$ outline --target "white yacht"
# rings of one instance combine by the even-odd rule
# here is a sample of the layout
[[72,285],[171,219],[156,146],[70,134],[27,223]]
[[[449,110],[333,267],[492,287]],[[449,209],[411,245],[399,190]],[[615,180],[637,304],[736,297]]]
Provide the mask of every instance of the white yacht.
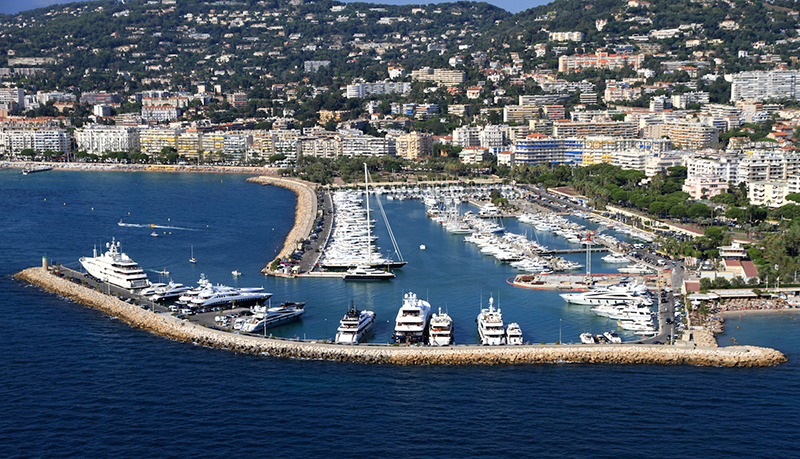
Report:
[[559,294],[567,303],[582,305],[613,305],[621,303],[629,303],[636,306],[652,306],[652,299],[634,292],[604,289],[602,290],[592,290],[583,292]]
[[580,334],[580,339],[583,344],[596,344],[597,342],[595,338],[591,333],[587,332]]
[[277,307],[270,307],[263,305],[257,305],[251,308],[252,316],[246,318],[238,319],[234,324],[234,329],[239,330],[245,333],[255,333],[263,330],[265,334],[269,328],[279,326],[297,320],[304,312],[305,302],[286,302]]
[[190,306],[201,308],[220,306],[230,306],[234,307],[250,305],[256,303],[269,299],[272,295],[272,293],[263,292],[263,288],[235,288],[221,285],[217,285],[209,288],[199,294],[189,302]]
[[191,290],[191,288],[180,283],[176,283],[171,281],[167,284],[161,284],[161,286],[155,288],[149,296],[149,299],[156,302],[176,298]]
[[504,327],[500,308],[495,309],[493,306],[493,297],[489,298],[489,308],[483,308],[477,317],[478,326],[478,330],[480,337],[481,345],[502,345],[506,344],[506,335]]
[[623,264],[630,263],[630,260],[621,254],[617,253],[613,253],[602,257],[601,258],[604,263],[619,264]]
[[374,323],[375,315],[374,311],[358,310],[351,302],[351,306],[341,320],[335,339],[335,342],[339,344],[358,344],[361,339],[368,333]]
[[638,332],[649,333],[657,333],[657,328],[652,320],[630,319],[619,319],[617,323],[619,327],[625,330]]
[[506,333],[506,339],[508,345],[523,345],[523,334],[521,328],[518,323],[512,322],[507,326]]
[[609,331],[604,333],[604,337],[608,340],[609,343],[612,343],[617,344],[622,343],[622,340],[616,332],[617,331]]
[[349,281],[372,281],[389,280],[397,277],[394,273],[380,269],[374,268],[368,265],[361,265],[348,269],[344,276],[344,280]]
[[112,238],[111,243],[106,243],[107,251],[98,257],[96,246],[92,257],[80,257],[80,262],[88,274],[101,281],[127,289],[131,290],[135,290],[147,288],[150,284],[146,274],[142,268],[137,264],[126,254],[119,251],[120,243]]
[[442,312],[441,306],[438,313],[433,314],[430,321],[428,337],[428,344],[432,346],[447,346],[453,344],[453,322],[451,317],[446,312]]
[[604,305],[599,305],[592,308],[591,311],[601,317],[606,317],[615,320],[630,318],[651,319],[653,312],[648,306],[636,306],[623,303],[624,304]]
[[619,273],[628,274],[653,274],[653,270],[646,267],[638,266],[629,266],[627,267],[621,267],[617,269]]
[[425,343],[425,336],[430,318],[431,310],[430,303],[417,297],[413,292],[409,292],[404,295],[403,303],[396,317],[396,325],[393,337],[393,342],[410,344],[421,343]]

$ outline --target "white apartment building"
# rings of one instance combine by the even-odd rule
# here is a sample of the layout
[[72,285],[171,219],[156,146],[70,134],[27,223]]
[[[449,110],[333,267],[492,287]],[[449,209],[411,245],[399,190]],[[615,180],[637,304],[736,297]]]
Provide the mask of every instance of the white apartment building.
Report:
[[697,154],[687,155],[685,158],[685,164],[687,168],[687,177],[690,178],[700,176],[718,177],[722,181],[733,183],[738,183],[739,163],[740,159],[737,155],[721,154],[711,154],[699,152]]
[[487,125],[482,127],[479,134],[479,141],[480,147],[488,149],[490,152],[495,153],[503,149],[506,144],[505,130],[501,126],[493,125]]
[[576,41],[580,42],[583,38],[583,32],[571,31],[573,32],[549,32],[549,41],[561,42],[570,41]]
[[366,135],[341,136],[341,154],[348,157],[363,156],[396,156],[396,144],[394,139],[388,138],[375,137]]
[[445,69],[433,69],[425,67],[421,69],[412,71],[412,81],[430,81],[435,82],[441,85],[457,85],[463,83],[466,79],[465,73],[461,71]]
[[31,149],[39,153],[46,151],[51,151],[64,154],[70,154],[69,132],[63,129],[0,129],[0,147],[4,152],[15,155],[26,149]]
[[481,146],[480,137],[481,130],[479,127],[471,126],[462,126],[455,129],[452,135],[453,139],[452,144],[456,146],[460,146],[464,148]]
[[676,166],[681,166],[683,163],[683,156],[688,152],[682,151],[667,151],[648,158],[645,162],[645,173],[647,177],[653,177],[660,173],[666,174],[668,172],[668,168]]
[[342,149],[342,142],[334,136],[305,136],[299,138],[300,152],[300,156],[310,156],[320,158],[325,158],[336,159],[341,155]]
[[755,182],[766,181],[785,180],[794,175],[800,175],[800,154],[779,152],[757,151],[750,151],[739,161],[738,176],[735,183],[742,182],[750,183]]
[[800,71],[796,70],[774,70],[770,71],[749,71],[731,75],[731,101],[743,99],[749,99],[761,101],[772,99],[797,99],[800,94],[800,85],[798,85],[798,75],[800,75]]
[[142,118],[148,121],[164,122],[176,119],[182,114],[179,108],[174,106],[143,106],[141,110]]
[[78,150],[93,154],[101,155],[108,152],[117,152],[121,151],[129,153],[137,152],[141,149],[140,140],[140,133],[138,129],[130,126],[118,126],[90,125],[82,128],[76,129],[75,134]]
[[372,95],[393,94],[408,94],[411,90],[411,83],[407,82],[401,82],[383,81],[385,82],[367,83],[354,83],[346,86],[346,98],[364,98]]
[[10,110],[19,109],[25,109],[24,100],[24,89],[15,87],[0,87],[0,104],[6,105]]

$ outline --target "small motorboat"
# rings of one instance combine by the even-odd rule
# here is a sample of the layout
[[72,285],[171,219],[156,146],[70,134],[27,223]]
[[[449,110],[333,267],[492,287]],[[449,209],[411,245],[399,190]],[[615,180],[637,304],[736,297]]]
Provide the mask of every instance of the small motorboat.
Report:
[[241,276],[241,272],[238,270],[234,270],[231,272],[234,277],[238,277]]

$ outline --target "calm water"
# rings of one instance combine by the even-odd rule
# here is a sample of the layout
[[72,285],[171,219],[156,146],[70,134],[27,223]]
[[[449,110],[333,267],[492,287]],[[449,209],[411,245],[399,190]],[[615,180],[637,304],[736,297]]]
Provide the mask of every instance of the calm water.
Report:
[[[555,341],[575,341],[582,331],[602,332],[612,327],[579,307],[568,307],[553,293],[513,288],[504,281],[516,273],[424,217],[419,201],[383,202],[408,266],[390,283],[356,284],[335,280],[292,280],[265,278],[258,272],[281,245],[293,221],[294,195],[285,189],[248,184],[239,175],[50,172],[23,177],[18,171],[0,170],[0,218],[3,224],[0,253],[0,305],[3,309],[0,438],[4,457],[254,457],[374,457],[402,455],[412,457],[621,457],[665,455],[680,457],[796,457],[796,422],[800,417],[797,315],[732,317],[721,341],[778,347],[791,361],[776,368],[742,369],[688,367],[563,365],[475,367],[414,367],[370,366],[246,356],[173,342],[132,328],[100,313],[12,280],[9,275],[41,261],[41,255],[77,268],[77,259],[116,236],[124,249],[159,281],[157,270],[167,269],[176,281],[193,284],[203,272],[215,283],[265,287],[278,300],[308,301],[303,321],[272,331],[283,336],[331,337],[349,302],[377,311],[378,322],[370,341],[384,342],[404,292],[412,290],[455,317],[457,343],[476,342],[475,315],[491,294],[503,309],[505,320],[520,322],[528,342]],[[535,237],[532,228],[508,220],[508,229]],[[565,244],[549,235],[536,234],[545,245]],[[386,253],[391,241],[379,225],[380,244]],[[594,272],[612,272],[596,258]],[[244,272],[239,281],[230,277],[232,268]],[[197,265],[187,263],[193,246]]]

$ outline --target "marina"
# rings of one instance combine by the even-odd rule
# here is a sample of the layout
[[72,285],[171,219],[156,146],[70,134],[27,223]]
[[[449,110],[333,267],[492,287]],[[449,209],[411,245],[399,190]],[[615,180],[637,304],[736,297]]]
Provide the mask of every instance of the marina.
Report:
[[[423,213],[423,207],[419,205],[420,198],[392,204],[386,210],[386,218],[394,220],[404,220],[417,229],[428,229],[423,233],[403,233],[406,246],[425,246],[426,250],[413,251],[413,258],[418,260],[418,267],[405,272],[398,271],[404,280],[403,284],[408,285],[409,273],[414,277],[413,273],[420,269],[428,276],[436,276],[439,270],[431,268],[438,265],[430,265],[431,257],[440,257],[442,253],[454,253],[459,250],[468,249],[464,254],[470,261],[466,264],[459,265],[468,269],[462,273],[472,272],[487,291],[495,288],[506,280],[507,276],[493,276],[494,280],[486,279],[484,274],[486,270],[506,272],[510,270],[518,270],[520,265],[504,256],[496,256],[502,252],[487,254],[484,249],[507,244],[511,253],[515,250],[536,252],[537,247],[551,247],[556,250],[564,250],[561,240],[566,238],[562,235],[548,236],[548,233],[553,233],[568,226],[572,228],[578,228],[572,224],[561,221],[558,227],[554,224],[546,229],[538,230],[534,238],[528,229],[526,237],[525,222],[516,222],[520,219],[509,219],[502,221],[493,219],[471,220],[470,215],[479,209],[466,208],[467,212],[462,214],[463,208],[458,214],[470,225],[482,228],[480,232],[464,235],[449,230]],[[447,340],[462,345],[479,342],[480,334],[476,329],[466,324],[475,321],[475,316],[469,317],[469,310],[462,305],[472,303],[451,289],[447,295],[447,299],[443,299],[441,289],[431,289],[429,284],[423,283],[427,291],[424,302],[427,310],[418,330],[412,334],[410,339],[398,339],[403,345],[412,344],[430,345],[436,341],[432,336],[430,323],[427,319],[433,319],[435,309],[431,306],[431,302],[440,307],[444,306],[448,311],[446,315],[450,322],[449,327],[439,327],[438,330],[448,330],[449,334]],[[523,299],[526,294],[516,295],[511,291],[504,293],[504,310],[512,307],[515,326],[504,326],[504,343],[510,343],[509,327],[515,338],[515,342],[524,341],[525,338],[518,335],[518,331],[524,330],[531,336],[535,336],[537,341],[548,341],[548,334],[550,342],[561,341],[560,337],[561,333],[557,335],[559,339],[553,339],[553,328],[558,332],[561,327],[561,320],[555,328],[551,322],[531,321],[529,313],[520,314],[520,305],[525,304]],[[336,315],[326,311],[330,310],[329,306],[313,301],[311,308],[315,312],[314,317],[307,320],[281,324],[276,324],[271,330],[270,335],[295,336],[306,340],[327,341],[333,337],[327,326],[328,321],[337,320]],[[592,284],[585,284],[586,275],[581,273],[560,275],[543,273],[533,273],[528,279],[532,285],[544,286],[549,281],[558,282],[558,290],[566,290],[564,283],[565,279],[576,282],[571,286],[578,290],[592,288],[596,289],[606,285],[612,285],[621,281],[634,279],[635,276],[616,274],[592,274]],[[208,316],[211,312],[197,312],[216,308],[217,304],[205,303],[213,298],[193,298],[176,305],[171,305],[173,313],[186,315],[190,322],[202,323],[208,326],[219,326],[220,322],[209,320]],[[569,305],[556,295],[550,300],[546,300],[545,304],[547,308],[554,308],[570,315],[570,321],[576,323],[578,327],[585,328],[601,327],[600,322],[593,318],[595,314],[587,308],[581,310],[563,309]],[[375,332],[367,335],[368,345],[384,345],[393,341],[398,341],[397,327],[387,321],[374,323]],[[352,233],[353,236],[362,240],[373,241],[377,238],[384,239],[388,233],[388,228],[377,228],[373,236],[371,228],[362,228],[360,233]],[[347,272],[315,271],[308,275],[308,282],[312,282],[315,277],[328,286],[328,282],[324,278],[343,279]],[[627,330],[617,324],[624,340],[630,342],[641,342],[641,335],[636,333],[643,330]],[[563,260],[578,265],[576,259],[586,262],[590,259],[584,260],[586,244],[579,244],[578,253],[564,255],[575,257],[571,260]],[[370,207],[375,208],[384,207],[378,201],[389,197],[376,193],[375,197],[370,195]],[[480,238],[477,245],[482,249],[477,253],[471,250],[466,238]],[[179,276],[182,269],[173,267],[170,263],[158,262],[159,266],[169,266],[169,272]],[[391,316],[395,312],[387,311],[385,306],[373,306],[365,309],[382,309],[377,314]],[[239,314],[240,308],[247,305],[246,301],[230,305],[234,314]],[[164,300],[152,295],[156,292],[152,290],[146,298],[131,298],[132,301],[144,300],[151,301],[155,299]],[[609,315],[598,315],[607,328],[610,324],[610,320],[617,321],[621,318],[612,319]],[[644,277],[648,280],[647,285],[650,289],[658,288],[659,283],[654,279]],[[590,260],[596,273],[599,266],[603,266],[602,259]],[[258,300],[268,299],[270,294],[263,294],[261,288],[256,288],[251,294],[265,295]],[[142,225],[132,226],[127,224],[120,227],[127,231],[141,231],[136,229]],[[173,284],[173,288],[180,283],[170,279],[166,279],[157,283],[167,285],[167,280]],[[253,316],[257,311],[251,310],[241,310],[245,316]],[[397,210],[404,209],[412,213],[404,215],[396,215]],[[159,269],[152,272],[160,272],[163,277],[170,277],[165,274],[168,269]],[[319,196],[319,202],[327,202],[327,197],[324,193]],[[661,331],[660,335],[649,340],[662,340],[665,332]],[[190,249],[193,258],[195,248],[193,244],[186,244]],[[360,218],[364,221],[373,220],[366,218],[366,213],[362,213]],[[341,283],[342,287],[324,288],[339,291],[345,286]],[[408,290],[401,287],[402,296],[409,294]],[[158,288],[164,289],[164,285],[152,285],[153,289]],[[308,298],[299,298],[293,295],[288,295],[289,298],[296,298],[306,301]],[[576,337],[580,333],[568,333],[567,336]],[[359,287],[354,283],[355,291],[364,290]],[[224,298],[227,295],[223,292],[216,295]],[[285,291],[279,298],[287,298]],[[362,209],[366,209],[368,203],[363,203]],[[319,312],[323,312],[324,321],[320,317]],[[544,258],[549,264],[553,259]],[[97,288],[103,288],[101,280]],[[408,236],[413,234],[415,237],[409,240]],[[161,306],[154,302],[155,309]],[[275,291],[276,284],[269,289]],[[426,300],[432,293],[434,298]],[[229,326],[228,329],[239,331]],[[235,325],[235,321],[231,320],[230,323]],[[229,277],[232,271],[227,271]],[[395,333],[395,339],[390,338]],[[163,307],[170,307],[168,303]],[[233,275],[234,279],[240,277]],[[371,254],[366,256],[371,259]],[[351,290],[348,286],[344,289]],[[316,311],[321,307],[321,311]],[[425,262],[420,261],[424,258]],[[493,257],[496,261],[492,262]]]

